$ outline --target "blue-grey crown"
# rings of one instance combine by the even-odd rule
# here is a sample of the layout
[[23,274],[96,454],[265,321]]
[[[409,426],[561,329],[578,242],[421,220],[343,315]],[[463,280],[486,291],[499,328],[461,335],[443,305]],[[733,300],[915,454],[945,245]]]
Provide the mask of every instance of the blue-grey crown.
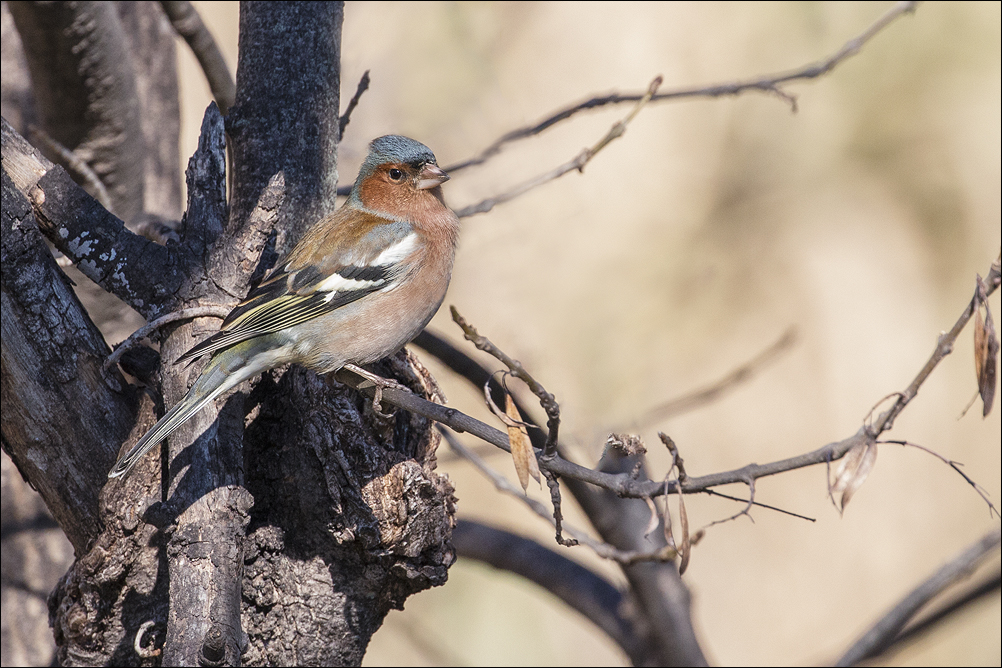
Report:
[[390,162],[405,163],[435,163],[436,159],[433,153],[427,146],[413,139],[397,135],[387,135],[375,139],[371,142],[369,155],[366,159],[366,167],[373,168],[378,165]]

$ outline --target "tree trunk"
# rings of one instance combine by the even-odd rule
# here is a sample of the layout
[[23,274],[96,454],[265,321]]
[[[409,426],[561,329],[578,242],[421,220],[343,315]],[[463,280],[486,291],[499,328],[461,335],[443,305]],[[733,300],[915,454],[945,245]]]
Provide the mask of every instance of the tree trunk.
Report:
[[[388,420],[373,412],[368,401],[336,381],[294,366],[274,370],[225,397],[176,432],[159,459],[151,453],[127,479],[104,484],[116,453],[131,446],[192,384],[202,365],[180,368],[172,362],[220,323],[207,317],[163,328],[158,374],[152,348],[135,351],[122,364],[154,389],[146,393],[103,363],[109,350],[44,246],[40,231],[92,279],[151,319],[197,303],[233,305],[310,224],[335,206],[341,3],[249,3],[242,6],[237,102],[225,124],[233,156],[231,199],[226,201],[224,122],[214,104],[206,112],[200,143],[187,171],[189,199],[178,242],[163,247],[135,235],[3,124],[3,444],[22,473],[40,491],[76,550],[77,560],[50,597],[50,614],[62,664],[357,664],[386,613],[413,593],[444,582],[454,557],[450,543],[455,507],[450,483],[434,471],[438,435],[427,420],[400,411]],[[403,351],[374,367],[428,397],[438,396],[434,380],[413,356]],[[133,183],[140,202],[151,198]]]

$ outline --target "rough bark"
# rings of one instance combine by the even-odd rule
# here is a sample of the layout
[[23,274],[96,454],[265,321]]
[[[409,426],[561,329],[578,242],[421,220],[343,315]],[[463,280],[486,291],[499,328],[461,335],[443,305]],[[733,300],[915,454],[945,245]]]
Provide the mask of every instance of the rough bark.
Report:
[[169,21],[156,2],[121,2],[114,4],[121,21],[135,75],[136,89],[142,112],[140,118],[144,146],[143,159],[143,206],[141,216],[163,221],[175,228],[182,212],[182,191],[179,177],[181,165],[177,139],[180,133],[179,87],[176,60],[175,34]]
[[337,155],[340,78],[340,48],[343,13],[341,3],[306,2],[300,3],[245,3],[241,4],[236,104],[226,122],[233,149],[233,221],[244,221],[260,192],[275,174],[282,172],[288,187],[274,250],[279,254],[291,248],[311,223],[334,210],[337,182]]
[[79,555],[85,551],[91,538],[101,530],[96,498],[116,452],[116,444],[126,438],[135,420],[137,403],[135,393],[117,370],[104,371],[101,364],[110,350],[76,297],[43,241],[30,205],[4,170],[2,189],[2,337],[0,375],[0,396],[3,406],[3,444],[20,471],[38,490]]
[[[142,394],[114,373],[70,396],[62,377],[79,373],[81,355],[70,358],[73,373],[58,375],[59,365],[36,363],[35,375],[11,383],[12,393],[29,395],[49,385],[63,391],[63,402],[85,417],[103,416],[119,426],[103,431],[99,455],[78,448],[78,435],[52,444],[50,457],[69,466],[86,457],[86,499],[69,504],[86,519],[56,517],[66,532],[76,529],[77,560],[49,599],[60,664],[357,664],[386,613],[417,591],[444,582],[454,555],[449,542],[455,509],[450,483],[434,472],[438,437],[427,421],[400,411],[389,421],[372,412],[368,400],[334,380],[295,367],[278,369],[234,392],[174,434],[161,456],[149,455],[129,478],[105,485],[104,477],[118,451],[129,447],[192,383],[201,367],[177,368],[171,362],[220,323],[203,319],[166,326],[161,336],[159,374],[146,372],[151,391]],[[189,199],[178,242],[161,246],[132,233],[70,181],[66,173],[29,150],[10,126],[4,123],[4,371],[7,376],[7,323],[31,323],[26,316],[8,314],[7,243],[17,221],[38,220],[38,229],[93,280],[150,318],[197,303],[232,304],[246,293],[250,282],[318,216],[333,209],[336,168],[338,64],[342,8],[340,3],[253,3],[243,6],[238,103],[227,123],[235,156],[231,208],[226,201],[223,121],[213,105],[206,113],[200,145],[188,168]],[[402,353],[375,368],[428,397],[438,394],[433,380],[415,358]],[[33,486],[49,482],[59,494],[67,480],[25,467],[25,456],[11,447],[12,456]],[[96,392],[122,392],[127,405],[95,412]],[[30,413],[9,421],[5,394],[4,447],[10,430],[36,426]],[[98,369],[109,350],[98,334],[99,349],[88,354]],[[27,268],[53,263],[43,244]],[[65,285],[57,274],[36,279],[44,286]],[[151,24],[132,17],[130,31]],[[158,357],[151,348],[132,357]],[[22,198],[8,207],[8,194]]]
[[50,136],[85,160],[107,188],[116,215],[129,222],[142,211],[144,145],[135,74],[122,24],[113,3],[89,2],[15,2],[8,5],[23,44],[42,127]]

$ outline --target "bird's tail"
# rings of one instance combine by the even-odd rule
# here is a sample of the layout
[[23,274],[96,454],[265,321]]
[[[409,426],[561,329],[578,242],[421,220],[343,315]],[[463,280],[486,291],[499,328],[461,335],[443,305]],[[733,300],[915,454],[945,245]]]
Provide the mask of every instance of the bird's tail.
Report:
[[124,456],[120,457],[108,475],[109,479],[126,476],[146,453],[165,439],[174,431],[211,401],[249,376],[247,367],[238,363],[236,369],[232,369],[234,360],[224,352],[214,357],[184,398],[164,415]]

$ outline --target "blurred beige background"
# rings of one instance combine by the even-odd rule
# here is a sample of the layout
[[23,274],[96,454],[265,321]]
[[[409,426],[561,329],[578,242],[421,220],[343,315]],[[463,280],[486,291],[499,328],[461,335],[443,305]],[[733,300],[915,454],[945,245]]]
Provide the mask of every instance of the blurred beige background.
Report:
[[[975,272],[986,273],[1000,246],[1000,4],[930,3],[901,19],[825,78],[786,88],[798,97],[799,113],[777,97],[751,93],[732,98],[654,103],[580,174],[570,174],[484,216],[467,219],[447,300],[506,351],[522,360],[562,403],[564,437],[584,464],[594,464],[610,430],[624,431],[647,408],[716,380],[796,326],[800,338],[794,350],[712,405],[643,429],[655,477],[663,476],[667,460],[657,445],[657,429],[671,434],[693,476],[791,456],[852,434],[876,400],[907,385],[972,296]],[[469,157],[506,132],[596,93],[642,90],[657,73],[665,76],[663,90],[728,81],[791,69],[824,58],[875,20],[890,3],[619,4],[347,3],[342,52],[342,108],[367,68],[373,81],[351,120],[341,151],[341,181],[350,183],[372,137],[404,133],[430,145],[442,166]],[[727,665],[798,664],[829,662],[912,587],[995,524],[982,500],[952,470],[920,451],[885,445],[868,480],[841,519],[827,499],[823,468],[813,468],[759,481],[756,500],[817,518],[813,524],[761,509],[748,519],[713,527],[696,549],[685,579],[693,592],[696,628],[710,662]],[[597,629],[542,591],[502,572],[460,561],[445,586],[409,599],[405,611],[391,613],[367,654],[366,665],[619,665],[626,659]],[[929,447],[962,463],[998,504],[1000,497],[1000,407],[982,421],[979,404],[962,420],[957,417],[976,390],[969,329],[889,434]],[[444,189],[456,208],[497,193],[575,156],[629,111],[623,106],[582,114],[538,137],[513,145],[489,165],[459,173]],[[885,661],[889,665],[1000,664],[1000,600],[996,594]],[[550,528],[445,450],[440,463],[456,483],[460,515],[507,527],[557,549]],[[182,45],[183,163],[191,153],[209,89]],[[235,68],[237,3],[195,3]],[[488,420],[477,392],[431,362],[452,405]],[[690,523],[699,527],[741,509],[730,502],[698,497],[687,501]],[[576,547],[566,553],[621,582],[616,569]],[[431,325],[457,342],[462,338],[444,308]],[[512,464],[499,454],[489,460],[513,479]]]
[[[914,16],[901,19],[826,78],[789,87],[800,103],[795,115],[782,100],[760,94],[659,104],[644,109],[626,133],[585,168],[466,223],[448,300],[503,349],[522,360],[562,403],[564,439],[576,446],[580,462],[593,464],[610,429],[627,429],[641,410],[719,378],[796,325],[800,340],[794,351],[715,404],[641,431],[652,451],[652,474],[663,475],[666,462],[655,435],[662,428],[679,444],[691,475],[788,457],[850,435],[878,399],[907,385],[971,297],[975,271],[984,274],[1000,250],[1000,13],[999,4],[923,4]],[[393,131],[427,142],[444,165],[469,156],[505,132],[597,93],[641,90],[658,73],[667,89],[739,79],[794,68],[829,55],[875,20],[890,3],[832,4],[348,4],[345,11],[342,90],[347,99],[366,68],[374,80],[349,125],[341,154],[342,181],[352,180],[370,138]],[[710,661],[721,665],[800,664],[830,661],[913,586],[996,523],[979,497],[951,470],[922,452],[883,445],[874,472],[841,519],[827,500],[823,468],[815,468],[758,481],[758,500],[818,518],[812,524],[759,509],[754,518],[714,527],[697,549],[685,578],[693,593],[696,627]],[[367,656],[367,664],[594,665],[624,662],[624,657],[586,622],[531,585],[481,566],[459,563],[445,587],[414,597],[404,612],[391,614]],[[976,389],[969,330],[890,432],[962,462],[998,503],[1000,497],[1000,415],[957,417]],[[581,115],[516,146],[483,168],[461,173],[444,188],[453,206],[464,206],[560,164],[595,142],[629,107]],[[997,595],[888,661],[897,664],[1000,664],[1000,603]],[[456,483],[461,515],[509,527],[554,547],[551,528],[496,491],[466,463],[442,461]],[[695,497],[687,503],[691,523],[700,526],[740,510],[729,502]],[[438,374],[453,404],[487,419],[476,393],[446,372]],[[615,571],[578,547],[568,553],[615,577]],[[460,341],[445,308],[431,326]],[[514,479],[511,463],[496,455],[492,463]]]

